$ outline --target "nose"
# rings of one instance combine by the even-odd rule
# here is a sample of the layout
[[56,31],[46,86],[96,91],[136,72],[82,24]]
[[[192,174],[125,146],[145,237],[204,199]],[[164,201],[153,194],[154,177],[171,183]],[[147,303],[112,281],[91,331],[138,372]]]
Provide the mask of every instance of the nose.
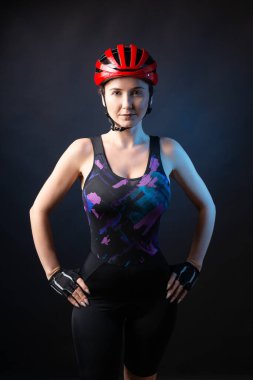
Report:
[[126,93],[122,98],[122,107],[123,109],[127,109],[132,108],[132,99],[131,95],[130,95]]

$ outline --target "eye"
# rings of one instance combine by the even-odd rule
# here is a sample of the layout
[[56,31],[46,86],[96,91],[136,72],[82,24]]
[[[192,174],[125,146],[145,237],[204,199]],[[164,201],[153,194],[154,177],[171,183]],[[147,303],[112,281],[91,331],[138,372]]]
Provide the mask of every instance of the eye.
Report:
[[120,93],[120,91],[116,90],[115,90],[110,94],[114,95],[112,94],[119,95]]
[[141,96],[142,95],[142,91],[140,90],[134,90],[133,93],[133,95],[137,96]]

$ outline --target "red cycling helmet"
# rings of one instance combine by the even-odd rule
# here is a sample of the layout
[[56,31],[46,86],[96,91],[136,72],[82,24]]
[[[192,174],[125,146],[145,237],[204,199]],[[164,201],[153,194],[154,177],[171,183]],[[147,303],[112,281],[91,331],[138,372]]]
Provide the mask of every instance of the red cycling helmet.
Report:
[[96,62],[96,69],[94,77],[95,84],[98,86],[111,79],[118,77],[124,77],[129,76],[138,78],[144,80],[153,85],[156,85],[158,81],[158,76],[156,72],[157,64],[146,50],[138,48],[135,44],[126,45],[122,44],[118,44],[117,48],[113,49],[109,48],[105,52]]

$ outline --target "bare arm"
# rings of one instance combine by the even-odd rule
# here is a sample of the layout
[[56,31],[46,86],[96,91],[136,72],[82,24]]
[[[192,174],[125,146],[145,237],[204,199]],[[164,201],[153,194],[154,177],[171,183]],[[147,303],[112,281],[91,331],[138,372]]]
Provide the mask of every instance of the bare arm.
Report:
[[[194,233],[190,251],[186,259],[186,261],[191,263],[200,271],[202,267],[203,261],[210,242],[214,227],[216,212],[215,204],[205,184],[197,172],[191,160],[181,145],[175,140],[167,138],[166,140],[165,148],[171,159],[173,170],[172,168],[171,177],[177,181],[186,194],[196,207],[198,209],[199,215],[198,221]],[[172,302],[178,297],[177,303],[182,301],[188,292],[183,286],[177,278],[176,273],[172,273],[169,279],[167,287],[167,298],[171,297],[170,302]]]
[[205,184],[197,172],[191,160],[181,145],[173,139],[172,159],[173,163],[172,177],[176,180],[182,188],[186,194],[196,207],[198,209],[199,215],[198,221],[194,233],[190,251],[186,260],[191,262],[200,270],[202,266],[204,258],[210,242],[214,227],[216,212],[215,204]]
[[48,278],[61,266],[57,256],[53,240],[52,232],[49,220],[49,214],[56,205],[71,187],[80,174],[81,163],[87,151],[87,147],[86,138],[76,140],[66,149],[55,166],[51,174],[44,184],[37,196],[30,210],[30,219],[33,238],[36,250],[47,277]]

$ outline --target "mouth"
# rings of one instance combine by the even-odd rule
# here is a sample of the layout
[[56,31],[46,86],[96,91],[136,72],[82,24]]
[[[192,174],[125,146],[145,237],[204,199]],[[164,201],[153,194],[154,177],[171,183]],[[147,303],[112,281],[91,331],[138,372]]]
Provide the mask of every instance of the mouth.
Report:
[[118,115],[121,116],[135,116],[135,114],[121,114],[123,115]]

